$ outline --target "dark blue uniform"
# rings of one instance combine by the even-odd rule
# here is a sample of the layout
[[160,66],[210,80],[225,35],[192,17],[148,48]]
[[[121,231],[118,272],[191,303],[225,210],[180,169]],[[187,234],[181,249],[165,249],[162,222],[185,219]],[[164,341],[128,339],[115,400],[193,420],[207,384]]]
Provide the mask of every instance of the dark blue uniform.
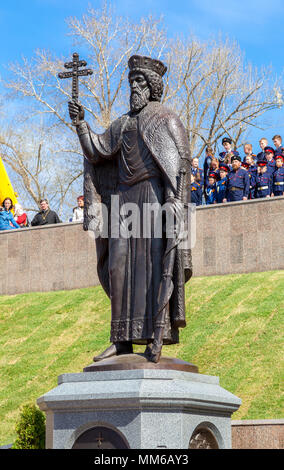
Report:
[[275,147],[274,154],[276,156],[282,156],[282,146],[281,146],[276,149]]
[[273,180],[273,174],[275,171],[276,167],[276,163],[274,159],[270,161],[267,161],[267,171],[270,175]]
[[[267,172],[270,176],[271,180],[271,191],[272,189],[273,175],[276,168],[276,163],[274,159],[275,155],[275,151],[272,147],[268,146],[267,145],[264,149],[265,154],[265,158],[262,164],[266,161],[267,171]],[[268,160],[267,157],[268,154],[270,154],[274,157],[270,160]],[[257,162],[260,163],[262,162]]]
[[275,197],[276,196],[282,196],[284,192],[284,167],[280,167],[276,169],[273,175],[273,187],[272,191]]
[[191,202],[196,204],[197,206],[202,205],[202,185],[196,182],[192,182],[194,183],[191,183]]
[[212,159],[212,157],[210,156],[206,156],[204,162],[204,167],[203,165],[204,173],[204,180],[206,180],[209,174],[210,170],[210,166]]
[[273,180],[273,178],[276,168],[276,163],[274,159],[270,161],[267,161],[267,173],[269,174],[270,178],[270,189],[272,193]]
[[265,153],[266,152],[262,151],[258,153],[256,158],[257,162],[259,161],[263,161],[265,158]]
[[227,181],[227,175],[226,177],[217,181],[216,186],[216,199],[217,203],[222,203],[224,198],[226,197]]
[[216,201],[216,185],[215,183],[212,185],[208,185],[205,189],[206,206],[207,205],[214,204]]
[[198,168],[199,169],[191,167],[191,173],[192,173],[194,177],[195,176],[197,175],[197,172],[199,172],[200,180],[198,181],[202,186],[204,183],[204,174],[202,169]]
[[253,165],[252,165],[248,167],[247,171],[249,176],[250,182],[250,188],[249,195],[249,199],[251,199],[255,198],[255,191],[257,172],[257,166]]
[[270,175],[267,171],[263,174],[258,174],[256,178],[256,188],[255,190],[256,198],[261,198],[265,197],[270,196],[272,188]]
[[231,170],[228,175],[227,185],[226,192],[226,199],[229,201],[239,201],[243,199],[243,197],[249,197],[250,183],[248,172],[242,168],[236,170]]

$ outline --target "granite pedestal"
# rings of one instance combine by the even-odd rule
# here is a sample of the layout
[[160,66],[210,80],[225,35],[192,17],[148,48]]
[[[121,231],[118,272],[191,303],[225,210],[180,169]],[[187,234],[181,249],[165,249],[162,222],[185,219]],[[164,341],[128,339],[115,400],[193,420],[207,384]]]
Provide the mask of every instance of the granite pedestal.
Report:
[[[163,368],[163,360],[158,367],[135,354],[111,360],[106,360],[88,367],[81,373],[62,374],[58,379],[58,386],[38,399],[38,405],[47,415],[46,447],[52,449],[90,448],[173,449],[202,448],[231,448],[231,414],[239,408],[241,400],[220,386],[218,377],[203,375],[196,372],[185,371],[180,365],[183,361],[178,361],[167,358],[167,365],[174,361],[175,365],[172,369]],[[112,370],[107,369],[108,363],[113,363]],[[102,369],[105,364],[107,370],[96,370],[96,366]],[[185,370],[195,370],[193,365]],[[127,368],[122,366],[127,363]]]

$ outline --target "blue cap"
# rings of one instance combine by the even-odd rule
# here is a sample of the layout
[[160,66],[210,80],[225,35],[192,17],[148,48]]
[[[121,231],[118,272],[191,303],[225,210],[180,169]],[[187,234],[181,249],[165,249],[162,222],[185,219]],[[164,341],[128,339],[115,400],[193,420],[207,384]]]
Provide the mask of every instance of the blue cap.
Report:
[[222,169],[228,172],[230,171],[230,169],[228,165],[224,163],[221,163],[219,167],[219,170],[223,170]]

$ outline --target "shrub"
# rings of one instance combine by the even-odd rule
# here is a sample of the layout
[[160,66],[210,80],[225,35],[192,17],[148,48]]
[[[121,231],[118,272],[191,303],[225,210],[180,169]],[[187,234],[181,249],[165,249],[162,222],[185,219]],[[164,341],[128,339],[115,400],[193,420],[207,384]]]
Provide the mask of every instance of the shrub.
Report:
[[12,447],[14,449],[45,449],[45,415],[38,407],[33,404],[27,404],[22,407],[20,416],[15,428],[16,429],[17,437],[15,442]]

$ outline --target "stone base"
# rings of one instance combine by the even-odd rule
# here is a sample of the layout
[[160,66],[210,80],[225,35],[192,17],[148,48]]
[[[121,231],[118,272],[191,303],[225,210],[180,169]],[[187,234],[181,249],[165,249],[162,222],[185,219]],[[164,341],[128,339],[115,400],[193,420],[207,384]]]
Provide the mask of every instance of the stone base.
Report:
[[[231,448],[231,414],[239,408],[241,400],[219,386],[219,378],[176,369],[163,369],[152,363],[150,369],[140,367],[143,360],[134,354],[132,360],[132,368],[128,367],[132,359],[125,357],[125,369],[101,370],[61,375],[58,379],[58,386],[38,399],[38,405],[46,414],[47,421],[46,440],[46,447],[54,449],[89,448],[106,449],[115,448],[148,449]],[[116,365],[122,367],[123,355],[111,360],[105,360],[88,367]],[[183,367],[196,367],[191,364],[169,358],[163,358],[162,363],[175,363]],[[135,363],[140,364],[139,368],[134,368]]]
[[148,361],[144,354],[123,354],[125,355],[116,356],[94,363],[84,368],[84,372],[94,372],[101,371],[122,370],[145,369],[166,370],[178,370],[186,372],[198,372],[198,368],[194,365],[185,361],[179,359],[168,357],[161,357],[159,362],[155,363]]

